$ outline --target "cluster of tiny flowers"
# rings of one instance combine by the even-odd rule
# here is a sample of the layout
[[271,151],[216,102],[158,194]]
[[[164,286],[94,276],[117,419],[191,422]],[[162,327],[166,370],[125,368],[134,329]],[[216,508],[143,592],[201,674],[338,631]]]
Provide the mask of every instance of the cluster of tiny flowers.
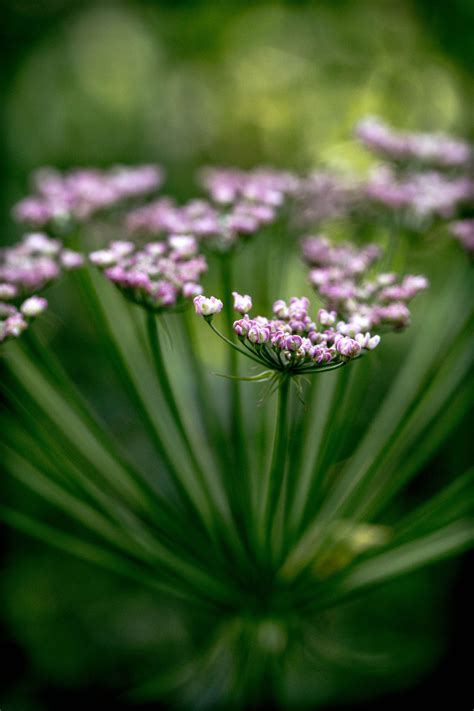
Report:
[[107,249],[92,252],[89,256],[91,262],[102,270],[107,279],[113,283],[133,302],[155,312],[179,308],[202,291],[200,279],[207,268],[205,257],[198,253],[198,244],[195,238],[189,235],[170,235],[166,240],[148,243],[141,248],[128,241],[113,241]]
[[25,236],[22,241],[13,246],[4,248],[0,252],[0,299],[10,301],[38,291],[57,278],[60,274],[62,269],[68,270],[80,267],[84,261],[82,255],[71,250],[63,248],[62,243],[41,233],[33,233]]
[[315,321],[307,314],[310,303],[306,297],[292,297],[288,303],[283,300],[277,300],[273,305],[273,318],[258,316],[251,318],[248,314],[252,307],[251,298],[234,293],[234,308],[240,312],[247,311],[233,326],[235,333],[241,342],[252,350],[267,365],[278,370],[292,370],[298,372],[303,372],[348,361],[360,355],[363,350],[374,350],[380,342],[380,336],[360,331],[348,335],[348,324],[337,320],[336,313],[321,308]]
[[19,308],[11,304],[0,301],[0,344],[12,338],[17,338],[29,327],[30,323],[46,309],[48,305],[46,299],[38,296],[31,296],[22,302]]
[[368,117],[358,123],[355,130],[356,137],[370,150],[384,157],[397,162],[415,162],[442,168],[465,168],[473,161],[473,148],[468,142],[442,134],[405,132],[395,130],[378,118]]
[[309,274],[310,282],[328,309],[342,315],[348,321],[340,331],[348,335],[382,326],[388,326],[399,330],[409,324],[411,314],[406,304],[429,285],[425,276],[406,275],[400,280],[396,273],[381,273],[372,279],[367,278],[367,272],[380,255],[380,249],[375,245],[368,245],[360,249],[346,243],[333,246],[327,238],[322,236],[315,236],[304,239],[302,247],[304,258],[312,268]]
[[294,174],[269,168],[258,168],[248,171],[231,168],[207,167],[200,172],[200,181],[214,202],[221,204],[230,204],[245,201],[269,206],[276,208],[282,206],[286,196],[295,192],[299,185],[299,180]]
[[22,200],[13,207],[14,218],[19,222],[38,227],[49,225],[60,225],[84,221],[97,212],[114,206],[124,201],[149,194],[157,189],[163,182],[163,171],[156,165],[140,165],[135,167],[117,166],[105,171],[92,168],[78,169],[65,173],[61,173],[53,169],[45,168],[36,172],[33,177],[33,186],[34,194]]
[[171,198],[164,197],[129,211],[125,217],[125,224],[128,232],[135,235],[140,235],[148,237],[157,237],[169,234],[192,234],[198,237],[206,237],[216,235],[221,229],[218,211],[206,200],[193,200],[182,206],[178,206]]
[[450,233],[460,242],[467,251],[474,252],[474,218],[455,221],[451,223],[449,226]]
[[257,232],[265,225],[272,222],[276,216],[276,210],[273,206],[262,203],[253,203],[249,201],[241,201],[229,206],[215,206],[205,200],[197,199],[180,206],[168,198],[163,198],[128,212],[125,222],[128,233],[152,236],[157,236],[169,234],[194,234],[209,250],[227,251],[237,244],[240,237],[249,236]]
[[407,216],[415,222],[425,221],[436,217],[449,218],[454,215],[459,206],[471,202],[474,198],[474,181],[466,176],[448,177],[439,172],[433,171],[409,173],[397,175],[394,170],[387,166],[380,166],[374,170],[367,183],[366,188],[367,196],[372,200],[388,208],[397,210],[402,209],[407,211]]
[[355,178],[325,171],[316,171],[300,181],[299,189],[295,197],[296,210],[293,221],[296,226],[319,225],[327,220],[346,217],[358,206],[361,194],[360,183]]

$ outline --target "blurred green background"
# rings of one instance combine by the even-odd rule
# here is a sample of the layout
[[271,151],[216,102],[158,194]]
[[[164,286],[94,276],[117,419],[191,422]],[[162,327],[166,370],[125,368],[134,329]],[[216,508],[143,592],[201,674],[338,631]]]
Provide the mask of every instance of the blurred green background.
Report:
[[[112,163],[158,162],[166,168],[168,178],[163,192],[185,199],[196,193],[195,168],[210,163],[248,167],[263,163],[304,171],[320,165],[345,170],[366,171],[371,159],[351,138],[352,125],[367,113],[378,114],[398,127],[423,130],[444,130],[473,138],[474,2],[458,0],[449,3],[426,0],[337,0],[297,2],[171,1],[89,2],[82,0],[2,0],[2,171],[0,184],[1,242],[10,243],[22,234],[9,217],[11,205],[26,193],[29,172],[40,166],[108,165]],[[163,654],[172,659],[189,642],[181,620],[149,594],[6,531],[1,589],[2,646],[9,662],[1,671],[0,707],[8,711],[37,711],[83,707],[93,700],[106,705],[133,675],[129,668],[145,664],[151,670]],[[449,563],[417,577],[407,589],[402,583],[385,592],[387,600],[412,600],[413,618],[399,621],[405,632],[414,627],[412,645],[402,647],[409,660],[393,673],[404,676],[408,692],[383,700],[386,707],[414,699],[436,698],[449,672],[457,675],[457,695],[462,695],[465,667],[452,661],[458,650],[458,622],[452,601],[467,599],[465,587],[448,591],[456,568]],[[467,461],[468,422],[447,443],[431,471]],[[24,493],[5,481],[6,494],[22,505]],[[369,599],[361,613],[376,627],[378,623]],[[93,366],[90,355],[84,354],[85,368]],[[397,628],[394,624],[392,644],[397,646]],[[437,580],[437,595],[428,581]],[[332,695],[319,690],[322,701]],[[346,673],[343,684],[352,684]]]

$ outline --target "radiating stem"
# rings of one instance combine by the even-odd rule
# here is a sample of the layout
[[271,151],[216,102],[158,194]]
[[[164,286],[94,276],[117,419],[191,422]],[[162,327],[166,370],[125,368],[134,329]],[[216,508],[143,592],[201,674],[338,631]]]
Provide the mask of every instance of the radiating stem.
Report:
[[273,526],[286,470],[288,449],[288,412],[290,377],[282,375],[278,390],[278,400],[272,458],[270,467],[262,517],[263,527],[262,534],[267,550],[271,555]]
[[146,316],[146,323],[148,339],[153,361],[156,376],[162,393],[167,406],[171,414],[174,423],[182,439],[189,456],[193,469],[199,480],[200,486],[204,494],[206,500],[207,516],[211,515],[211,512],[214,506],[213,498],[207,481],[201,465],[198,460],[188,434],[168,377],[165,361],[163,355],[157,327],[157,316],[149,311]]
[[[249,522],[251,502],[248,463],[246,453],[247,442],[243,422],[243,416],[240,386],[238,379],[239,372],[237,347],[228,348],[228,361],[227,365],[230,378],[228,382],[230,424],[231,428],[231,447],[233,462],[232,470],[226,478],[228,494],[232,511],[243,540],[247,545],[250,532]],[[230,335],[233,331],[234,316],[231,299],[231,290],[235,288],[233,273],[232,255],[223,255],[220,259],[222,292],[224,304],[224,314],[227,331]]]
[[98,441],[108,452],[113,459],[127,472],[133,482],[147,498],[156,498],[157,494],[146,481],[142,473],[138,471],[132,463],[128,461],[119,448],[117,443],[107,430],[105,423],[101,422],[89,404],[78,390],[73,382],[60,363],[52,348],[47,350],[44,344],[33,329],[29,329],[21,342],[27,352],[45,372],[67,398],[68,402],[72,405]]
[[101,341],[104,345],[111,361],[130,399],[136,408],[158,455],[170,475],[183,504],[191,516],[203,525],[210,534],[210,522],[201,515],[207,510],[201,507],[202,501],[195,501],[196,491],[194,497],[184,483],[183,479],[159,433],[129,370],[128,366],[117,345],[90,275],[84,268],[74,273],[79,283],[83,297],[88,305],[92,316],[96,323],[98,330],[102,332],[103,337]]

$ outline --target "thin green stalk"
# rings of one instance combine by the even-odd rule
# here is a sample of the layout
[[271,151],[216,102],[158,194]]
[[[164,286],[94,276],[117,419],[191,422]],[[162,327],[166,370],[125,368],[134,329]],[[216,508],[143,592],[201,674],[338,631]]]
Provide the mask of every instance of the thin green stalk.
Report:
[[208,600],[194,594],[191,595],[171,581],[164,582],[155,576],[154,571],[148,572],[141,567],[106,549],[96,544],[92,544],[83,540],[76,535],[70,535],[56,528],[43,523],[3,505],[0,505],[0,520],[4,521],[7,525],[62,551],[105,569],[110,572],[127,578],[156,592],[162,593],[197,607],[215,610],[216,602]]
[[288,442],[288,413],[290,378],[282,375],[278,389],[278,398],[272,459],[267,479],[267,485],[263,504],[261,538],[264,542],[268,554],[272,549],[272,539],[274,520],[283,483],[287,464]]
[[347,425],[343,427],[344,418],[347,414],[346,408],[348,385],[348,380],[353,372],[352,368],[343,368],[338,375],[334,390],[329,405],[328,417],[320,445],[314,459],[312,480],[301,516],[300,525],[300,531],[311,519],[314,511],[325,494],[321,490],[324,476],[331,463],[335,461],[335,454],[341,451],[341,433],[348,429]]
[[198,479],[200,488],[205,497],[200,501],[205,508],[206,516],[208,520],[216,513],[214,500],[205,474],[194,450],[184,424],[176,399],[172,390],[163,355],[158,332],[157,321],[156,315],[149,311],[146,315],[146,323],[148,339],[149,344],[156,376],[162,393],[175,425],[182,439],[189,456],[194,471]]
[[201,508],[202,500],[192,480],[176,467],[173,457],[170,453],[161,436],[139,390],[117,343],[98,295],[90,273],[83,269],[74,273],[78,281],[84,299],[88,305],[91,315],[103,337],[101,341],[104,345],[111,361],[130,399],[135,406],[160,459],[164,464],[172,480],[183,505],[191,516],[198,524],[202,524],[211,536],[212,528],[208,519],[202,519],[203,508]]
[[[114,487],[114,477],[107,477],[107,468],[103,467],[99,469],[94,465],[94,460],[87,457],[76,446],[76,442],[50,418],[48,412],[44,410],[23,391],[20,382],[16,381],[14,391],[3,385],[10,400],[21,414],[23,428],[32,427],[35,440],[43,443],[44,454],[49,461],[48,473],[64,485],[65,480],[76,493],[78,489],[95,507],[99,507],[111,520],[122,526],[136,527],[138,521],[136,517],[138,513],[129,495],[123,493]],[[155,534],[166,539],[180,534],[180,528],[176,525],[177,510],[166,501],[155,496],[150,501],[150,506],[146,520],[151,524]],[[53,473],[50,466],[54,467]],[[17,450],[17,446],[12,447]]]
[[187,347],[185,351],[188,356],[188,365],[192,373],[192,380],[196,393],[196,397],[203,420],[203,428],[207,437],[213,455],[219,468],[229,466],[229,459],[225,436],[217,410],[213,405],[213,399],[210,395],[210,387],[207,381],[202,362],[195,346],[195,336],[192,330],[188,311],[181,320]]
[[292,486],[292,497],[288,521],[289,535],[293,538],[300,529],[304,511],[311,491],[314,472],[324,444],[324,435],[329,427],[331,412],[340,375],[313,380],[311,397],[305,418],[302,444],[299,448],[300,454],[300,464],[295,468],[298,475]]
[[[233,463],[232,469],[225,476],[230,506],[244,544],[249,548],[249,537],[251,530],[250,522],[252,518],[250,487],[250,475],[249,466],[246,454],[246,435],[243,423],[243,413],[240,384],[238,380],[239,370],[237,351],[241,350],[225,338],[233,347],[228,350],[228,379],[229,415],[231,434],[231,447]],[[233,270],[233,255],[223,255],[220,260],[221,272],[221,281],[224,306],[224,314],[227,333],[233,333],[234,314],[230,296],[233,288],[235,288]],[[208,323],[214,331],[213,323]]]
[[52,381],[66,398],[68,403],[73,407],[94,436],[116,462],[129,476],[134,485],[141,491],[146,499],[154,500],[157,494],[146,480],[142,472],[138,471],[120,450],[117,443],[107,430],[105,423],[101,422],[89,404],[78,390],[51,348],[47,350],[44,344],[33,329],[29,329],[22,340],[22,344],[25,348],[27,355],[32,356],[35,360],[49,376]]

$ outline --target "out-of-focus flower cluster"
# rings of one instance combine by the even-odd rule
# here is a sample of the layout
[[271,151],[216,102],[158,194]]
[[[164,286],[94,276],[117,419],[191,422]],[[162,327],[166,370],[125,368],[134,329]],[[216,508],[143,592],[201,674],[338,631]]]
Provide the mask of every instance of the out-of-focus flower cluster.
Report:
[[[258,316],[251,318],[248,313],[252,308],[252,297],[234,292],[234,309],[243,316],[233,323],[234,332],[248,353],[268,369],[289,373],[295,375],[314,372],[345,363],[361,355],[363,351],[376,349],[381,336],[358,332],[350,336],[346,335],[348,324],[337,320],[335,312],[330,312],[321,308],[315,321],[308,314],[310,303],[306,297],[292,297],[288,303],[283,300],[277,300],[273,305],[273,318]],[[197,296],[194,300],[196,312],[209,320],[223,308],[222,302],[214,297]]]
[[352,176],[326,171],[315,171],[306,178],[300,180],[299,187],[295,193],[294,208],[292,212],[292,221],[296,227],[311,225],[318,226],[329,220],[347,217],[360,206],[363,197],[363,193],[361,181]]
[[4,301],[11,301],[39,291],[58,277],[63,269],[68,270],[82,266],[83,260],[82,255],[69,249],[65,249],[60,241],[53,239],[42,233],[33,233],[25,236],[22,241],[10,247],[3,248],[0,252],[0,299]]
[[404,163],[414,163],[443,168],[466,168],[472,163],[474,155],[472,147],[467,141],[442,134],[399,131],[392,128],[377,117],[366,117],[357,124],[355,131],[356,136],[368,149],[381,156],[395,162]]
[[89,257],[91,262],[102,270],[106,278],[118,287],[127,298],[149,310],[158,313],[165,310],[178,309],[184,306],[186,302],[202,292],[200,278],[207,269],[206,259],[198,251],[198,244],[195,238],[189,235],[170,235],[166,240],[146,243],[141,249],[131,241],[112,241],[107,249],[92,252]]
[[374,244],[370,244],[360,249],[348,243],[332,244],[325,236],[311,236],[303,239],[302,250],[304,259],[311,268],[309,275],[310,282],[327,308],[344,318],[346,322],[341,332],[350,335],[377,327],[386,326],[397,329],[407,326],[410,320],[410,312],[406,303],[428,286],[427,278],[421,276],[407,275],[400,279],[396,273],[379,273],[371,279],[368,274],[370,268],[381,255],[380,248]]
[[16,204],[13,209],[14,218],[19,222],[40,228],[48,226],[59,227],[85,221],[101,210],[111,208],[125,201],[152,193],[159,188],[163,181],[163,173],[160,167],[153,165],[139,165],[134,167],[116,166],[108,170],[101,170],[93,168],[76,169],[66,173],[61,173],[51,168],[43,168],[33,175],[33,193]]
[[[472,170],[474,163],[474,147],[464,140],[441,134],[403,132],[394,130],[379,119],[368,117],[357,125],[355,133],[364,146],[386,161],[373,170],[362,189],[368,208],[371,204],[379,210],[385,210],[396,224],[415,231],[425,230],[433,222],[462,217],[474,206],[474,180]],[[462,237],[461,242],[469,249]]]
[[29,326],[31,322],[47,308],[48,302],[43,297],[35,296],[31,296],[22,302],[19,308],[10,303],[0,302],[0,343],[1,343],[13,338],[18,338]]
[[294,193],[299,187],[299,178],[292,173],[277,170],[270,168],[258,168],[248,171],[241,170],[234,168],[208,167],[200,171],[200,182],[215,203],[228,205],[238,204],[242,201],[270,206],[275,208],[283,205],[286,196]]
[[235,169],[207,168],[200,175],[201,183],[210,195],[211,201],[204,199],[195,199],[179,207],[171,198],[162,198],[130,211],[125,217],[125,225],[130,234],[157,238],[169,234],[194,234],[202,243],[202,247],[211,251],[227,252],[239,244],[240,238],[247,238],[275,220],[287,197],[294,192],[298,184],[298,179],[291,174],[267,169],[258,169],[247,172]]
[[474,180],[466,176],[459,176],[449,177],[438,171],[414,172],[398,175],[390,166],[379,166],[374,170],[367,183],[366,192],[369,198],[393,210],[406,210],[408,214],[404,217],[414,225],[420,224],[436,217],[443,218],[451,218],[462,205],[471,203],[474,199]]

